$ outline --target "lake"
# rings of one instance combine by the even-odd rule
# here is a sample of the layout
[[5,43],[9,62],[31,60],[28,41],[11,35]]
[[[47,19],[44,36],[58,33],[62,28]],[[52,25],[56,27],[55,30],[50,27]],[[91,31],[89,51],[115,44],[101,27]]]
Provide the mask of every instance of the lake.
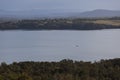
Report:
[[120,57],[120,29],[110,29],[108,30],[94,30],[90,31],[64,30],[51,30],[33,31],[21,31],[17,30],[9,31],[0,31],[0,62],[5,62],[9,63],[23,61],[58,61],[64,59],[68,59],[88,61],[96,61],[101,59],[118,58]]

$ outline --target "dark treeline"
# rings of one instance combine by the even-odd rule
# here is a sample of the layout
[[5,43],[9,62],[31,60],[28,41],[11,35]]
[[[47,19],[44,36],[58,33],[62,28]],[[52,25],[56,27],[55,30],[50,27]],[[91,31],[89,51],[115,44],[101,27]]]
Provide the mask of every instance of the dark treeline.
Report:
[[102,60],[98,62],[90,63],[92,62],[75,61],[67,59],[65,59],[59,62],[21,62],[17,63],[15,62],[11,64],[1,63],[0,68],[0,80],[120,80],[120,59],[118,58],[114,59],[106,60]]
[[[29,20],[18,20],[14,21],[16,20],[11,21],[13,20],[9,21],[0,21],[0,30],[89,30],[104,29],[113,29],[120,28],[120,26],[109,25],[105,24],[98,24],[90,22],[89,21],[101,20],[99,19],[101,18],[97,19],[82,19],[78,18],[74,19],[66,18],[68,19],[45,19]],[[102,18],[102,20],[120,20],[120,18],[115,17],[113,18]]]

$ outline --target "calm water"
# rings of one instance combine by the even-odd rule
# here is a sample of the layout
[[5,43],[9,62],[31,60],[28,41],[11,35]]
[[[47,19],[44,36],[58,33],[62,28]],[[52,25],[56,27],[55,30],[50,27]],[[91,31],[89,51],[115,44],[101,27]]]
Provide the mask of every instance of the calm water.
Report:
[[0,62],[5,62],[10,63],[16,61],[16,62],[21,61],[58,61],[62,59],[68,59],[79,60],[90,61],[94,61],[102,59],[116,58],[120,57],[120,30],[118,29],[116,30],[104,30],[86,31],[68,31],[64,30],[60,31],[61,30],[45,31],[0,31]]

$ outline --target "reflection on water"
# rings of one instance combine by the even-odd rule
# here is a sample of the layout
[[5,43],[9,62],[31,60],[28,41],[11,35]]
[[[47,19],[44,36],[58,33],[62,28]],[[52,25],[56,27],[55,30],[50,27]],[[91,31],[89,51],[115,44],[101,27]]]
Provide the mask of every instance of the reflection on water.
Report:
[[110,29],[112,30],[104,30],[86,31],[70,31],[62,30],[44,31],[0,31],[0,62],[6,62],[10,63],[16,61],[57,61],[62,59],[69,58],[75,60],[82,60],[89,61],[87,60],[93,61],[101,59],[105,59],[112,58],[120,57],[120,42],[119,44],[120,39],[119,35],[120,35],[120,29],[114,30]]

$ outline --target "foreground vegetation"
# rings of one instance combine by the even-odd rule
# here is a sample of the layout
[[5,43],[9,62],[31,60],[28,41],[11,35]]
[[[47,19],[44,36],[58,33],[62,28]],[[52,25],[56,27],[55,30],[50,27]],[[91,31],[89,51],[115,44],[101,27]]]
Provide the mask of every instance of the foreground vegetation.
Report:
[[120,80],[120,59],[118,58],[114,59],[106,60],[102,60],[98,62],[90,63],[92,62],[75,61],[67,59],[65,59],[59,62],[21,62],[17,63],[15,62],[12,64],[7,65],[6,63],[1,63],[0,68],[0,80]]
[[65,18],[55,19],[44,19],[28,20],[15,20],[17,21],[13,20],[5,21],[0,20],[0,30],[89,30],[104,29],[115,29],[120,28],[120,18],[116,17],[118,18],[105,18],[99,19],[101,18],[97,19],[85,19],[77,18],[71,19],[73,18],[69,18],[63,19]]

